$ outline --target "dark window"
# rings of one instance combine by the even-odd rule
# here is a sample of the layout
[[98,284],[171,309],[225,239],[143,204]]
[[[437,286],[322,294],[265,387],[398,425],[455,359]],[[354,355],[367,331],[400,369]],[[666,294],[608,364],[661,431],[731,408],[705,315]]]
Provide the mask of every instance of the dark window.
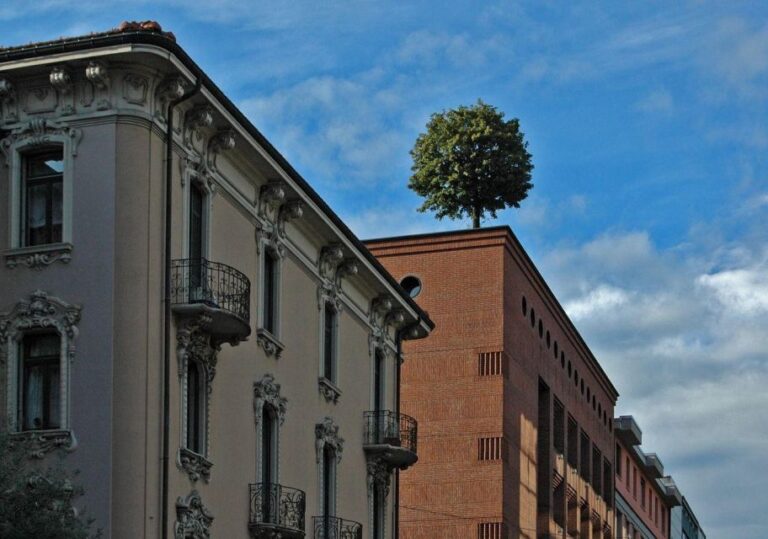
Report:
[[413,276],[407,276],[400,283],[402,288],[408,293],[411,298],[414,298],[419,295],[422,289],[422,283],[417,277]]
[[331,381],[335,381],[335,374],[334,357],[336,345],[335,340],[335,329],[337,313],[330,303],[326,303],[324,311],[324,342],[323,351],[324,355],[323,360],[323,374],[325,378]]
[[202,285],[204,280],[203,275],[204,269],[203,260],[204,212],[203,206],[204,196],[199,187],[193,184],[190,191],[189,224],[188,250],[189,254],[190,264],[189,284],[191,289],[191,293],[198,299],[207,299],[202,291],[198,290]]
[[22,379],[21,398],[19,402],[22,430],[43,430],[60,428],[60,339],[57,334],[47,333],[48,334],[26,335],[23,340],[23,353],[21,375]]
[[563,404],[559,400],[555,399],[554,401],[553,424],[554,431],[553,436],[553,443],[555,451],[562,455],[565,453],[565,412]]
[[273,252],[269,249],[264,249],[264,256],[263,297],[263,328],[274,335],[276,331],[277,307],[277,261]]
[[531,308],[530,315],[530,319],[531,327],[533,328],[535,325],[536,318],[535,313],[535,309]]
[[[262,482],[264,485],[265,492],[274,492],[270,486],[277,481],[274,473],[275,467],[275,438],[276,432],[275,410],[269,405],[264,405],[262,409],[262,431],[261,450]],[[270,496],[264,496],[263,510],[264,522],[272,522],[277,515],[272,514],[276,505]]]
[[645,479],[641,478],[640,482],[641,496],[641,504],[643,508],[645,508],[646,502],[646,483]]
[[602,455],[599,449],[595,446],[593,446],[592,455],[593,462],[592,463],[592,486],[597,495],[602,495]]
[[523,316],[526,316],[528,307],[527,306],[527,301],[524,295],[522,298],[522,312]]
[[[384,406],[384,355],[381,351],[376,350],[374,359],[375,363],[374,368],[374,408],[376,412],[383,410]],[[378,414],[377,417],[377,422],[378,420]]]
[[24,245],[31,246],[62,242],[63,204],[63,160],[61,151],[50,151],[42,153],[25,156],[24,161],[24,186],[25,208]]
[[577,423],[573,417],[569,415],[568,418],[567,444],[568,464],[574,469],[578,469],[578,427]]
[[325,534],[321,536],[329,539],[331,530],[330,523],[330,518],[334,516],[335,511],[333,506],[334,502],[336,485],[335,482],[335,459],[336,457],[334,448],[326,443],[323,448],[323,476],[321,497],[322,501],[324,522],[323,523]]
[[201,372],[201,367],[196,361],[187,360],[187,421],[186,425],[187,429],[187,448],[190,450],[202,455],[204,451],[203,435],[204,429],[204,409],[205,403],[204,390],[204,378]]
[[622,474],[621,457],[621,449],[618,443],[617,445],[616,443],[615,463],[616,461],[616,475],[620,478]]
[[580,440],[580,467],[579,471],[582,478],[587,482],[590,478],[590,450],[591,444],[588,436],[582,429]]

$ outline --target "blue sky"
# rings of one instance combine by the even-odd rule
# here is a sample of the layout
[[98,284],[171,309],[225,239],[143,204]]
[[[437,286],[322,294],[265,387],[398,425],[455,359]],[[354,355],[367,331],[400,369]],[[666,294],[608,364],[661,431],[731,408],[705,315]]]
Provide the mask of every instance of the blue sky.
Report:
[[407,190],[410,148],[432,112],[482,99],[519,118],[535,163],[533,191],[520,210],[505,210],[493,224],[511,224],[621,392],[619,413],[633,413],[643,429],[646,450],[656,450],[705,524],[710,539],[763,538],[768,524],[765,456],[768,452],[768,358],[768,82],[768,5],[755,2],[403,2],[241,2],[214,0],[205,2],[13,1],[0,3],[1,43],[8,45],[111,28],[123,20],[155,19],[175,33],[180,43],[362,238],[467,227],[467,222],[440,221],[414,211],[420,200]]

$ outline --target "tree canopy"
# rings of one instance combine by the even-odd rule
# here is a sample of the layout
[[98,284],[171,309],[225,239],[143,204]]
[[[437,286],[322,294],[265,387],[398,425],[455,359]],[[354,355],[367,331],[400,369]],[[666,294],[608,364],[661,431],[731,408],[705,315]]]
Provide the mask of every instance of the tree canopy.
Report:
[[76,511],[72,505],[73,498],[80,495],[83,491],[81,487],[73,483],[60,466],[43,467],[38,464],[30,465],[27,459],[27,448],[22,441],[13,442],[6,434],[0,432],[0,537],[4,539],[86,539],[90,537],[100,537],[100,531],[91,536],[90,529],[92,522]]
[[464,106],[433,114],[426,126],[426,132],[419,135],[411,152],[413,162],[409,188],[426,198],[419,211],[435,210],[437,219],[471,217],[474,228],[479,228],[482,219],[488,214],[493,218],[506,207],[518,207],[532,186],[531,179],[532,161],[517,118],[504,121],[504,113],[479,99],[473,106]]

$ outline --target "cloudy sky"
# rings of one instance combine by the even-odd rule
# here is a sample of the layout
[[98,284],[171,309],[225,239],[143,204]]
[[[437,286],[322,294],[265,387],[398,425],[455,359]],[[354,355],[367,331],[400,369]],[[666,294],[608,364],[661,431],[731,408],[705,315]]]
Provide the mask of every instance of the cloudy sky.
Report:
[[643,430],[646,450],[657,451],[704,523],[709,539],[765,538],[768,528],[768,413],[768,3],[750,2],[488,2],[284,1],[128,2],[39,0],[35,2],[4,0],[0,5],[0,44],[11,45],[111,28],[124,19],[158,19],[361,237],[464,228],[468,222],[439,221],[415,211],[420,200],[408,191],[409,149],[432,112],[482,99],[519,119],[535,161],[534,188],[520,210],[503,212],[494,224],[510,223],[621,392],[619,413],[633,413]]

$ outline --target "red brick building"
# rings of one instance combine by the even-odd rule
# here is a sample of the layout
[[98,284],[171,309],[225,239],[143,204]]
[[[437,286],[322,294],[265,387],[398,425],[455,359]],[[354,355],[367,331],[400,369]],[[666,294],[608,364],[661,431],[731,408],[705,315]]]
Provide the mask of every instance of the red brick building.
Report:
[[614,537],[613,489],[614,465],[613,411],[618,393],[509,227],[493,228],[372,240],[366,245],[427,311],[438,326],[429,339],[405,343],[401,410],[419,420],[419,464],[400,475],[400,538],[438,539],[565,538],[606,539]]

